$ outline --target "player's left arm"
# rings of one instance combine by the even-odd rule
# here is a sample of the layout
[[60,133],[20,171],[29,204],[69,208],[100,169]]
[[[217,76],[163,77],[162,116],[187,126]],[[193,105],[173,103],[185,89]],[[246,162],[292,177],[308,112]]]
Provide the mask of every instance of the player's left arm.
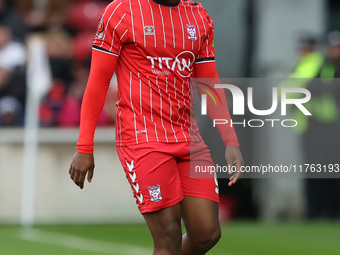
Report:
[[[220,119],[227,120],[229,124],[231,120],[224,89],[218,89],[214,88],[214,84],[220,84],[219,78],[215,63],[214,61],[208,61],[206,62],[200,62],[196,63],[194,70],[194,77],[203,79],[201,80],[196,80],[196,86],[200,99],[207,89],[211,93],[216,97],[216,104],[213,97],[207,96],[207,112],[211,120]],[[233,126],[227,125],[217,125],[217,128],[221,135],[223,141],[226,146],[225,157],[230,170],[232,166],[236,166],[236,170],[235,174],[230,177],[228,186],[231,186],[236,183],[239,178],[241,174],[240,169],[244,164],[242,154],[240,150],[237,136]]]
[[[194,78],[205,78],[204,83],[208,86],[207,90],[213,91],[219,100],[217,105],[210,96],[207,96],[207,113],[211,119],[221,119],[228,120],[229,124],[231,119],[224,90],[222,89],[215,89],[214,84],[220,84],[218,73],[216,67],[215,61],[214,38],[214,22],[205,9],[200,9],[201,15],[204,17],[205,29],[206,34],[202,38],[201,50],[198,55],[194,69]],[[232,165],[236,167],[236,173],[230,177],[229,186],[235,184],[241,175],[240,169],[243,164],[243,158],[239,146],[239,144],[236,133],[233,126],[227,125],[217,125],[217,129],[219,130],[223,141],[226,146],[225,156],[229,169]],[[201,96],[204,90],[198,89],[198,94]]]

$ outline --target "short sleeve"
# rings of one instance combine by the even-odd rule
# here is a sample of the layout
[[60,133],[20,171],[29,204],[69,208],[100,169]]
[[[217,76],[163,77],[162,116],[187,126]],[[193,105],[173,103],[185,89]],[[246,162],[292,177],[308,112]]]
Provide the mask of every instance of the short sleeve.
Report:
[[196,63],[215,62],[214,38],[214,23],[212,19],[209,15],[205,9],[204,11],[204,25],[206,33],[202,40],[202,44]]
[[102,12],[99,19],[96,33],[93,42],[93,49],[117,56],[119,56],[121,50],[122,44],[122,40],[128,31],[127,26],[125,22],[125,18],[126,14],[122,5],[122,2],[118,1],[114,1],[106,7]]

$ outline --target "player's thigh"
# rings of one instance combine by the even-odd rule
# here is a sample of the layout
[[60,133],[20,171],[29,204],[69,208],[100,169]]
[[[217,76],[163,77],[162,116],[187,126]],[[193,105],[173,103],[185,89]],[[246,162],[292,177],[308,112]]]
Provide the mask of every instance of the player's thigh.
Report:
[[219,220],[218,207],[218,203],[214,201],[206,199],[195,197],[185,196],[181,204],[182,216],[183,222],[185,226],[187,235],[193,242],[200,243],[209,242],[210,240],[214,240],[219,239],[221,233]]
[[175,249],[180,249],[181,243],[182,234],[181,225],[181,207],[180,202],[174,205],[154,212],[148,213],[144,213],[143,216],[149,228],[153,238],[155,246],[167,247],[168,246],[175,246]]
[[[190,173],[190,168],[193,163],[192,160],[178,160],[177,165],[179,169],[181,184],[184,196],[181,204],[182,208],[182,216],[189,238],[194,239],[198,242],[205,241],[206,238],[211,239],[217,238],[220,234],[219,217],[218,212],[219,192],[217,180],[212,176],[209,178],[191,178]],[[199,161],[196,157],[194,163],[203,166],[212,166],[213,164],[209,154],[204,156],[204,160]]]
[[141,213],[148,213],[157,211],[174,205],[180,202],[183,198],[180,179],[176,160],[168,154],[156,151],[157,148],[152,148],[152,145],[139,146],[135,146],[117,147],[118,155],[132,189],[136,202]]

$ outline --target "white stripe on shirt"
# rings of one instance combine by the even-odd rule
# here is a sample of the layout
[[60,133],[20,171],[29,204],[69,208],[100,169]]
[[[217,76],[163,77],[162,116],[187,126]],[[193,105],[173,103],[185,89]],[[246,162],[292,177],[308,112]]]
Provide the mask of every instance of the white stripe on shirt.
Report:
[[133,106],[132,97],[132,73],[130,70],[130,98],[131,108],[133,112],[134,116],[134,124],[135,130],[136,142],[138,145],[137,129],[136,118],[136,114]]
[[166,48],[166,35],[165,31],[164,20],[161,8],[161,5],[158,5],[159,7],[160,12],[162,20],[163,31],[164,37],[164,48]]

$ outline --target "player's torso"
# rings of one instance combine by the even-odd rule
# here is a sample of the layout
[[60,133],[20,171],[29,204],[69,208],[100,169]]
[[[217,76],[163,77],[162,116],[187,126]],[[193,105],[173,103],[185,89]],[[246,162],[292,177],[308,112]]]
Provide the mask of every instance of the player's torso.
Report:
[[192,105],[191,97],[193,89],[190,85],[190,79],[193,74],[195,62],[201,50],[203,42],[206,38],[207,25],[204,20],[204,8],[192,2],[181,1],[177,6],[167,6],[159,4],[151,0],[130,0],[126,16],[124,20],[127,30],[122,35],[122,45],[117,69],[118,83],[119,88],[118,117],[117,124],[123,123],[121,130],[127,137],[128,129],[132,130],[130,137],[124,140],[149,141],[147,140],[170,142],[188,141],[192,122],[190,112]]
[[190,4],[184,1],[175,6],[167,6],[159,4],[151,0],[131,0],[129,3],[129,14],[132,17],[126,19],[128,27],[132,29],[127,32],[127,40],[122,49],[121,53],[121,57],[129,64],[131,69],[137,69],[145,76],[150,77],[159,76],[160,79],[168,77],[176,77],[180,79],[190,78],[193,71],[193,66],[201,49],[202,41],[205,37],[206,33],[206,25],[203,19],[204,11],[200,6],[194,3]]

